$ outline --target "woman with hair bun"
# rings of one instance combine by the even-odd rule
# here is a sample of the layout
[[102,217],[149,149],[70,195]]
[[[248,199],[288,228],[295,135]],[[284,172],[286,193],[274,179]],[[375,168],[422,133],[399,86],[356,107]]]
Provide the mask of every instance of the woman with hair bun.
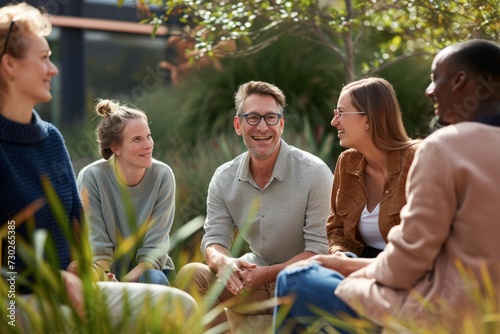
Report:
[[[122,332],[155,332],[155,327],[161,326],[167,333],[171,327],[182,333],[193,333],[199,325],[199,312],[193,298],[183,291],[167,286],[110,282],[102,267],[88,263],[92,293],[83,295],[85,282],[79,276],[86,274],[78,271],[88,264],[75,262],[84,251],[70,245],[70,228],[80,225],[82,207],[70,158],[59,130],[53,125],[43,120],[34,109],[37,104],[52,100],[51,80],[59,71],[50,59],[51,49],[45,37],[50,34],[51,25],[47,17],[37,9],[25,3],[2,6],[0,12],[0,228],[8,234],[8,242],[2,243],[2,280],[15,278],[14,293],[1,294],[0,303],[9,314],[6,320],[0,321],[0,332],[70,332],[73,325],[93,329],[102,327],[94,322],[104,320]],[[140,176],[130,172],[141,168],[156,170],[151,165],[152,142],[145,118],[128,121],[123,133],[123,144],[114,146],[119,151],[127,183]],[[170,219],[173,214],[173,177],[169,168],[162,165],[162,177],[154,179],[165,191],[158,199],[159,211]],[[51,184],[60,204],[58,213],[50,206],[51,194],[45,191],[44,180]],[[138,128],[148,132],[126,143],[128,131]],[[146,148],[135,158],[130,147],[147,140]],[[161,322],[144,320],[151,310]],[[159,258],[167,263],[166,250],[161,249]],[[80,316],[82,320],[73,324],[74,315]],[[36,260],[29,253],[36,248]],[[42,239],[43,231],[47,237],[47,244]],[[147,170],[142,177],[143,183],[148,174]],[[66,312],[69,304],[74,312]],[[44,251],[44,256],[38,256],[38,251]],[[56,315],[51,315],[55,309],[59,310]],[[157,253],[150,251],[146,257]],[[48,293],[53,299],[45,298]],[[47,272],[51,279],[47,281]]]
[[[169,285],[167,277],[169,272],[174,270],[174,264],[168,255],[169,243],[169,233],[174,219],[175,203],[175,178],[170,166],[152,158],[154,142],[151,136],[147,117],[144,112],[109,100],[100,100],[95,107],[96,113],[102,117],[96,131],[100,154],[103,158],[83,168],[79,174],[77,181],[78,187],[84,201],[85,212],[90,228],[90,242],[93,253],[93,260],[107,271],[113,272],[120,281],[161,284]],[[132,236],[137,237],[134,249],[116,259],[115,254],[122,240]]]

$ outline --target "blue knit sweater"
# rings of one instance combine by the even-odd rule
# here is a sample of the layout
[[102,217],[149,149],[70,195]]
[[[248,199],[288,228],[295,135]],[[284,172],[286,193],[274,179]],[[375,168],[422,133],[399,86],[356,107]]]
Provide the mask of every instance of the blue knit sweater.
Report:
[[[10,121],[0,115],[0,222],[2,226],[11,221],[14,215],[34,201],[41,198],[45,199],[41,183],[41,176],[46,174],[60,199],[66,212],[65,223],[70,225],[74,218],[79,220],[82,207],[76,186],[75,176],[63,138],[55,126],[42,120],[34,110],[31,124],[22,124]],[[60,268],[65,269],[70,261],[69,244],[58,224],[47,203],[34,214],[35,229],[47,229],[52,238],[59,256]],[[16,229],[16,240],[22,237],[30,243],[27,224],[25,223]],[[19,259],[15,259],[18,272],[22,271],[25,267]],[[19,255],[19,243],[16,241],[16,255]],[[3,265],[6,265],[4,252]],[[22,221],[16,221],[17,225]]]

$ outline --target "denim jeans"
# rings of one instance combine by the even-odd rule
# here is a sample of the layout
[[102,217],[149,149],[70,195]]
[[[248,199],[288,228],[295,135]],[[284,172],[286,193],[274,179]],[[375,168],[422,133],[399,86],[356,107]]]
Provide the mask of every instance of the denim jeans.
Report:
[[[377,257],[379,253],[383,251],[384,250],[374,248],[370,246],[366,245],[363,250],[359,257],[364,258],[373,258]],[[351,258],[358,258],[358,256],[351,252],[347,251],[343,253],[345,254],[345,255]]]
[[[283,269],[277,277],[276,286],[276,297],[292,296],[295,297],[294,303],[282,322],[281,319],[282,314],[289,305],[280,305],[275,307],[273,322],[274,333],[299,333],[305,328],[314,326],[316,332],[329,332],[328,328],[334,328],[341,333],[349,333],[338,323],[342,323],[341,316],[347,315],[358,319],[358,315],[348,305],[335,295],[334,291],[338,285],[345,277],[333,270],[323,267],[318,264],[311,264],[313,265],[295,268],[294,267]],[[329,321],[325,316],[327,312],[329,318],[334,316],[337,320]]]
[[138,282],[141,283],[157,284],[161,285],[170,286],[167,276],[170,270],[166,269],[162,270],[162,271],[154,269],[150,269],[142,273],[140,277]]

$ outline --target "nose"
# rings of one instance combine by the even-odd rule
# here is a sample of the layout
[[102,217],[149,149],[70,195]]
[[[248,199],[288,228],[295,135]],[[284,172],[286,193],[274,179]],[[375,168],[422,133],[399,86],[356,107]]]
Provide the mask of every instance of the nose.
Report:
[[51,61],[50,62],[49,72],[51,76],[55,76],[57,75],[59,71],[55,64]]
[[154,141],[152,137],[151,136],[147,142],[147,146],[149,149],[149,147],[153,148],[154,146]]
[[434,82],[431,82],[427,88],[425,90],[425,95],[430,98],[434,97],[433,96],[433,93],[435,85]]
[[337,127],[339,124],[339,116],[338,118],[335,114],[332,119],[331,124],[333,127]]

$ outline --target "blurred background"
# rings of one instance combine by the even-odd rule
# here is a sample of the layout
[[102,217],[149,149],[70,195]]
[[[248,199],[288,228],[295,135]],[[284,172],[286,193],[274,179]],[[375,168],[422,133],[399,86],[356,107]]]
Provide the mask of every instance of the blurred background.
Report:
[[[173,232],[195,217],[205,216],[207,187],[213,173],[218,166],[246,150],[241,139],[235,134],[232,123],[234,115],[233,94],[239,85],[249,80],[260,80],[274,83],[285,92],[288,105],[285,111],[286,126],[283,137],[289,143],[319,156],[334,170],[337,155],[343,150],[338,144],[335,130],[330,123],[340,90],[347,80],[344,65],[329,49],[297,34],[284,32],[265,48],[234,57],[206,58],[203,63],[194,57],[187,57],[188,69],[172,79],[172,72],[160,64],[173,58],[167,48],[167,38],[173,35],[187,38],[183,31],[187,23],[180,21],[180,27],[161,23],[152,37],[154,25],[138,23],[143,20],[150,21],[152,14],[160,17],[166,13],[164,7],[154,5],[144,8],[134,1],[125,1],[119,8],[117,0],[38,0],[26,2],[44,8],[51,16],[53,30],[48,39],[53,51],[52,59],[61,72],[53,80],[53,102],[36,107],[43,119],[55,124],[62,131],[77,175],[83,166],[99,158],[94,132],[97,120],[93,108],[98,98],[109,98],[130,104],[147,112],[155,145],[154,157],[169,164],[175,172],[177,185],[176,214]],[[387,67],[380,67],[376,74],[390,81],[394,86],[399,99],[408,133],[414,138],[422,138],[430,133],[429,123],[433,115],[432,104],[423,94],[429,82],[431,52],[425,55],[405,58]],[[380,40],[393,38],[375,30],[357,48],[360,69],[363,60],[378,52]],[[189,252],[199,257],[199,241],[202,231],[198,230],[187,242],[171,252]],[[360,78],[366,74],[360,70],[355,77]],[[10,2],[1,0],[0,6]]]

